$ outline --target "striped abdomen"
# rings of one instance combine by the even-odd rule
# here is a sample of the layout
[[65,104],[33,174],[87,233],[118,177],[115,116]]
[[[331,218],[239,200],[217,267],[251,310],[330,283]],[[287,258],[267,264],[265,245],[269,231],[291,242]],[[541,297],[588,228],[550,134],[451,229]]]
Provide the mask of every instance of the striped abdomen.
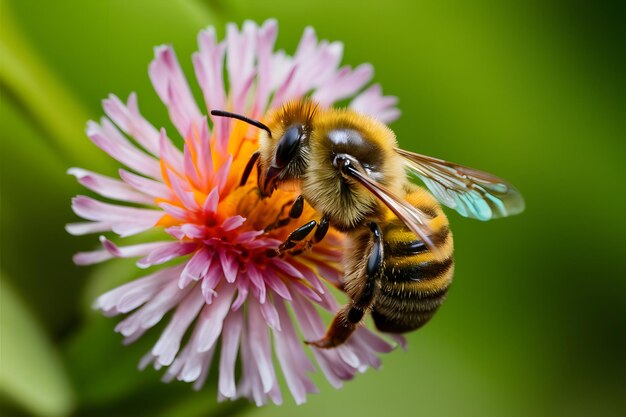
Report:
[[411,186],[405,196],[406,201],[433,217],[428,223],[434,232],[431,238],[441,253],[436,256],[410,231],[404,225],[399,219],[389,211],[383,221],[379,223],[383,233],[384,247],[384,270],[380,286],[372,307],[372,316],[379,330],[387,332],[405,332],[417,329],[426,323],[434,314],[444,300],[452,279],[454,264],[452,256],[453,252],[453,239],[448,227],[448,220],[435,199],[423,188]]

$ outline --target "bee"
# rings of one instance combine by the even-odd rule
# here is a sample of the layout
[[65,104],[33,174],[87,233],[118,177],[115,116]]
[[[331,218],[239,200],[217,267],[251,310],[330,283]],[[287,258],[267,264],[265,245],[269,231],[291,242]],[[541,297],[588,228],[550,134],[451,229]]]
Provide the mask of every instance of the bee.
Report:
[[399,149],[394,132],[375,118],[347,109],[321,108],[309,99],[289,102],[268,116],[264,123],[224,111],[211,111],[213,115],[239,119],[260,128],[259,150],[252,156],[241,181],[244,185],[253,167],[257,164],[259,191],[265,196],[290,183],[298,185],[301,192],[289,212],[291,218],[299,218],[304,200],[322,214],[319,221],[311,221],[295,230],[270,256],[280,256],[285,252],[302,250],[302,241],[305,248],[322,240],[330,225],[346,235],[343,288],[351,300],[335,316],[324,337],[307,343],[320,348],[331,348],[344,344],[369,311],[378,330],[383,332],[402,333],[416,330],[428,322],[442,304],[451,283],[454,269],[452,233],[440,203],[455,210],[464,216],[484,221],[516,214],[524,211],[524,201],[518,190],[509,183],[491,174],[454,163]]

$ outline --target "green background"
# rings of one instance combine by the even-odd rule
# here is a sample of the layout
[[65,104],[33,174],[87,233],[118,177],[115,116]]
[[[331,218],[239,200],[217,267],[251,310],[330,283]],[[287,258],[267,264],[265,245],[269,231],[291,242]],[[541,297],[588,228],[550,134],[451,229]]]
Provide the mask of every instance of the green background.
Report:
[[[2,93],[0,118],[1,192],[1,330],[0,415],[75,416],[151,415],[162,416],[255,415],[259,416],[368,415],[423,416],[618,416],[626,412],[626,327],[625,214],[626,68],[624,3],[569,1],[441,1],[189,1],[134,0],[66,1],[0,0],[2,22],[0,52]],[[321,392],[297,407],[285,391],[285,405],[256,409],[245,402],[217,404],[214,377],[199,394],[183,383],[162,384],[156,371],[137,372],[135,365],[156,339],[158,328],[130,347],[121,347],[121,337],[112,331],[117,319],[104,319],[88,307],[96,294],[138,274],[128,261],[116,261],[94,267],[75,267],[71,262],[72,253],[97,246],[95,236],[75,238],[64,233],[64,224],[76,220],[69,207],[70,196],[84,192],[64,171],[74,165],[114,175],[118,168],[83,135],[86,120],[101,117],[100,100],[111,92],[123,97],[136,90],[143,113],[156,124],[171,128],[165,111],[149,83],[146,70],[155,44],[172,43],[189,77],[197,31],[213,24],[223,36],[225,21],[261,20],[275,16],[280,24],[278,46],[292,54],[305,25],[313,25],[321,38],[345,42],[345,64],[372,63],[386,94],[398,95],[403,116],[392,125],[404,148],[466,164],[501,175],[515,183],[527,199],[526,213],[510,219],[481,223],[450,213],[456,244],[457,271],[447,303],[427,327],[409,336],[410,350],[388,354],[380,371],[369,370],[338,391],[316,376]]]

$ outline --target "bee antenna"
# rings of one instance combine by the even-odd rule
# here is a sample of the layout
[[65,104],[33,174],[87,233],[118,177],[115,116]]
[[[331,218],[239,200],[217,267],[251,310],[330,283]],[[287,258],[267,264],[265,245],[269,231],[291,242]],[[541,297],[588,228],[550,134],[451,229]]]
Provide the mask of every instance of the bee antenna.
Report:
[[270,138],[272,137],[271,131],[269,127],[259,121],[255,120],[239,114],[221,110],[211,110],[210,114],[214,116],[233,118],[244,122],[256,127],[264,130],[268,133]]

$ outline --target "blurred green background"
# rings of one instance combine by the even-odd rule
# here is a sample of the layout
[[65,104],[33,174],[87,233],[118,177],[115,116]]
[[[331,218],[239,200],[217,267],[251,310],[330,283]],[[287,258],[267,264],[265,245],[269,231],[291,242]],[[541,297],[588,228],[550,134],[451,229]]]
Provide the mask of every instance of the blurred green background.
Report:
[[[332,415],[503,416],[617,416],[626,413],[626,354],[625,187],[626,100],[625,3],[570,1],[377,1],[161,1],[135,0],[65,1],[1,0],[0,77],[2,91],[0,119],[1,191],[1,331],[0,414],[8,416],[200,416],[219,415],[294,416]],[[70,237],[63,225],[76,219],[69,209],[70,197],[84,191],[64,172],[72,165],[114,174],[118,166],[92,145],[84,135],[85,120],[102,116],[100,100],[111,92],[123,97],[136,90],[143,113],[157,125],[170,126],[166,112],[149,83],[147,69],[155,45],[172,42],[187,74],[192,76],[190,55],[196,48],[196,33],[211,24],[223,35],[225,22],[276,17],[280,26],[278,46],[292,53],[306,24],[315,26],[321,38],[345,42],[345,64],[372,63],[386,94],[398,95],[403,116],[393,126],[403,147],[497,173],[517,185],[527,200],[527,212],[511,219],[481,223],[449,213],[456,240],[457,275],[447,303],[427,327],[409,336],[410,349],[386,355],[381,371],[369,371],[335,391],[317,375],[320,392],[298,408],[286,393],[285,405],[256,409],[244,402],[216,404],[214,379],[198,394],[184,383],[162,384],[156,371],[137,372],[135,365],[159,335],[157,329],[130,347],[121,347],[121,337],[112,331],[117,320],[102,318],[88,307],[96,294],[138,274],[129,262],[117,261],[90,268],[73,266],[71,254],[97,245],[96,237]]]

